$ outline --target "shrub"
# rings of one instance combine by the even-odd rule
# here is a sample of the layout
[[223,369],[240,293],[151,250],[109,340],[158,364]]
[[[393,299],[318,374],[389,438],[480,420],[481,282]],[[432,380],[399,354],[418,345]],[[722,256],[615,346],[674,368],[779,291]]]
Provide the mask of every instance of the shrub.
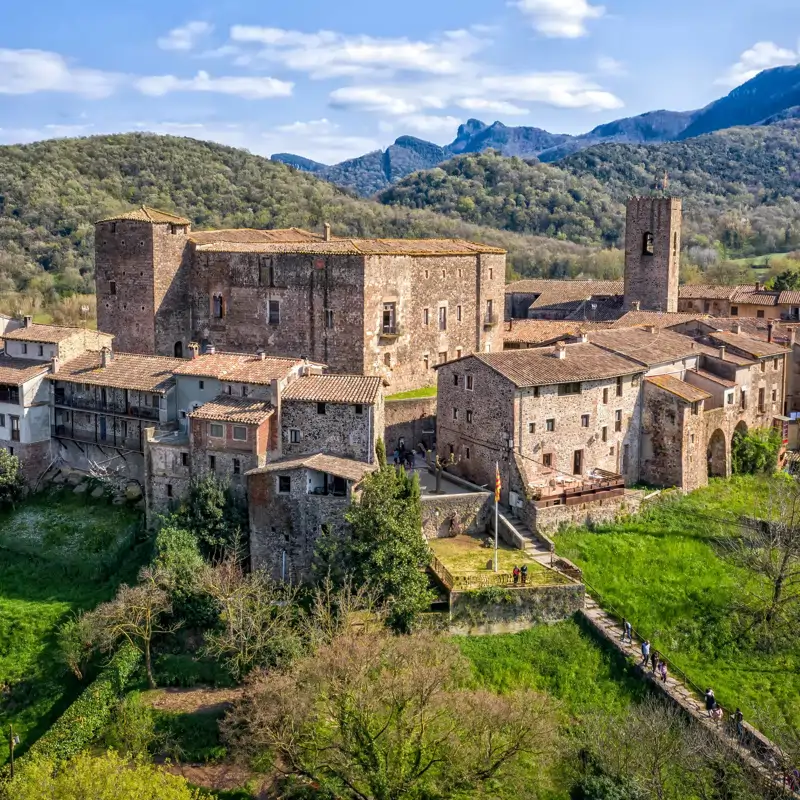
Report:
[[118,703],[110,723],[104,734],[103,740],[107,746],[124,755],[137,757],[146,755],[156,743],[155,716],[151,707],[141,702],[140,692],[132,692]]
[[24,492],[25,484],[21,471],[21,467],[19,458],[10,454],[6,449],[0,449],[0,508],[13,507],[21,498]]
[[732,467],[734,474],[754,474],[763,473],[770,474],[776,471],[778,455],[782,442],[780,432],[773,428],[752,429],[746,433],[736,433],[733,438],[732,445]]

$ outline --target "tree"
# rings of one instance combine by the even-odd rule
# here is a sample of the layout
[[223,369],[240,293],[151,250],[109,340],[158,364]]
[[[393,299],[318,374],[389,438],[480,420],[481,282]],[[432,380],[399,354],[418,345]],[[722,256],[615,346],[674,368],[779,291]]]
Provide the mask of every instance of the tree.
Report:
[[102,631],[98,623],[98,619],[95,615],[81,613],[67,620],[59,629],[57,636],[59,651],[62,660],[78,680],[83,680],[86,668],[101,638]]
[[6,449],[0,448],[0,508],[13,507],[21,498],[24,492],[25,482],[21,472],[21,466],[19,458],[10,454]]
[[775,291],[795,291],[800,290],[800,270],[796,269],[789,269],[783,271],[776,275],[772,282],[772,289]]
[[297,590],[283,583],[273,581],[264,573],[259,571],[245,573],[235,556],[229,556],[215,567],[207,567],[202,575],[201,584],[206,592],[217,601],[221,609],[220,624],[205,634],[205,650],[208,655],[225,660],[233,677],[238,680],[255,667],[283,667],[292,661],[300,652],[300,638],[295,626]]
[[169,583],[173,594],[187,595],[192,594],[197,590],[200,575],[205,566],[198,544],[197,538],[188,530],[179,526],[173,517],[157,532],[155,543],[155,566],[169,577]]
[[323,573],[339,576],[349,575],[356,586],[371,586],[386,609],[388,623],[395,631],[406,632],[411,630],[419,614],[429,606],[433,598],[423,569],[429,561],[430,551],[422,535],[419,482],[416,475],[410,476],[403,470],[387,464],[383,442],[379,441],[377,449],[379,469],[363,479],[361,497],[354,500],[345,515],[349,525],[345,534],[323,537],[318,551],[319,557],[317,566]]
[[774,428],[763,428],[761,429],[752,429],[745,433],[737,431],[733,436],[731,453],[732,459],[732,470],[734,474],[752,474],[763,473],[772,474],[777,468],[778,456],[782,443],[780,432]]
[[164,586],[167,575],[155,568],[144,567],[139,574],[139,582],[136,586],[121,585],[114,599],[97,607],[91,614],[103,631],[106,647],[111,647],[123,638],[144,654],[148,683],[150,688],[156,688],[151,661],[151,642],[156,634],[173,632],[179,627],[178,623],[169,625],[162,623],[163,618],[171,611],[172,607],[168,592]]
[[40,800],[44,798],[57,798],[61,800],[151,800],[200,800],[200,791],[192,789],[183,777],[170,774],[162,769],[143,760],[124,758],[110,751],[103,755],[95,756],[86,752],[65,763],[41,759],[25,761],[20,764],[13,779],[8,783],[8,797],[17,800]]
[[470,667],[454,643],[428,633],[396,638],[387,632],[360,634],[347,632],[282,673],[259,676],[222,724],[223,737],[245,756],[259,761],[269,757],[280,771],[319,783],[320,787],[345,800],[397,800],[411,798],[468,796],[491,780],[510,780],[521,760],[535,761],[554,751],[557,729],[554,711],[543,697],[527,690],[503,695],[462,688]]

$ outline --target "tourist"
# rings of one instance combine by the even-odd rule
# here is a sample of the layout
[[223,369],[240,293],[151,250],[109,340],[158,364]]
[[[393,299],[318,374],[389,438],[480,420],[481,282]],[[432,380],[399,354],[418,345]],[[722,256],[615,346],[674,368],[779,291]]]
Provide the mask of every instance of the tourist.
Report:
[[715,702],[713,707],[710,713],[711,718],[717,726],[723,717],[723,711],[721,707]]
[[658,667],[659,672],[662,682],[666,683],[667,679],[668,671],[666,662],[664,660],[660,660]]
[[655,673],[659,664],[659,654],[657,650],[653,649],[650,656],[651,662],[651,672]]
[[527,582],[528,568],[527,564],[523,564],[520,572],[521,576],[521,581],[522,585],[526,585]]
[[640,666],[646,667],[649,659],[650,653],[650,644],[649,640],[644,640],[641,646],[642,660]]
[[513,571],[513,584],[516,585],[518,584],[520,576],[520,570],[518,566],[514,564]]
[[399,465],[400,461],[400,453],[399,449],[396,448],[393,454],[393,457],[395,466]]
[[627,636],[628,642],[632,644],[632,625],[627,619],[623,619],[623,631],[621,639],[624,643]]
[[713,690],[710,688],[708,688],[705,694],[705,707],[709,717],[716,703],[716,702]]
[[740,708],[738,706],[735,711],[733,719],[735,723],[737,736],[741,742],[744,738],[743,714]]

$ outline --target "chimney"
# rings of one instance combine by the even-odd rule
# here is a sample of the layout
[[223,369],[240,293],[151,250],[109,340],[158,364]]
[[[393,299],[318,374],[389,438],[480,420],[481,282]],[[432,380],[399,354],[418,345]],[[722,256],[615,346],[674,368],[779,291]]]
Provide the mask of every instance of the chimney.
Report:
[[723,346],[719,346],[719,351],[718,356],[720,360],[724,360],[725,358],[726,346],[722,345]]
[[197,358],[199,353],[199,344],[196,342],[190,342],[188,345],[188,350],[190,354],[189,359],[193,360]]
[[328,243],[331,239],[331,227],[329,223],[325,222],[323,226],[324,231],[323,236],[323,240]]
[[646,325],[642,327],[645,331],[652,334],[656,332],[656,327],[653,325]]
[[774,324],[770,321],[767,326],[767,339],[768,343],[773,343],[774,328]]
[[208,354],[215,354],[215,346],[212,344],[208,344],[205,349],[205,353]]
[[30,328],[33,324],[32,320],[32,316],[26,314],[23,318],[23,323],[25,328]]
[[741,323],[737,322],[734,326],[734,333],[738,335],[742,334],[742,328]]
[[264,361],[266,358],[266,354],[264,350],[260,348],[257,352],[257,356],[259,360]]
[[640,309],[640,301],[632,301],[631,304],[630,310],[633,311],[639,311]]
[[582,331],[578,333],[577,341],[580,343],[587,343],[588,341],[588,336],[586,332]]
[[51,362],[51,374],[58,374],[60,367],[60,361],[58,356],[54,356]]
[[557,343],[555,351],[555,357],[561,360],[566,359],[566,346],[562,343]]
[[113,356],[110,348],[106,346],[101,349],[101,364],[103,368],[107,368],[109,366]]
[[762,285],[760,282],[756,282],[755,285],[755,292],[760,292],[762,289]]

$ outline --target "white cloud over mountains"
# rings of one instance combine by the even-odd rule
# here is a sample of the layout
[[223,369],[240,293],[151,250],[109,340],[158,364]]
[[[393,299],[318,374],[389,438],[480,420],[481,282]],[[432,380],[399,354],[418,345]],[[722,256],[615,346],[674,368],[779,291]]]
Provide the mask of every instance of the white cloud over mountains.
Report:
[[117,74],[71,66],[60,54],[46,51],[29,49],[18,50],[0,49],[0,94],[23,95],[41,92],[54,92],[78,94],[88,98],[103,98],[111,95],[123,79]]
[[292,94],[294,84],[269,77],[247,76],[226,76],[214,78],[204,71],[200,71],[192,78],[184,79],[171,75],[144,77],[136,80],[134,85],[143,94],[153,96],[161,96],[174,92],[211,92],[237,96],[244,99],[259,100],[277,97],[285,97]]
[[797,51],[783,47],[769,41],[760,41],[742,53],[738,60],[724,75],[717,79],[716,84],[733,88],[751,79],[763,70],[779,66],[792,65],[800,63],[800,45]]
[[592,5],[586,0],[518,0],[512,3],[525,15],[529,17],[534,28],[537,32],[548,38],[579,38],[587,35],[588,31],[586,25],[587,21],[604,16],[605,8],[599,5]]

